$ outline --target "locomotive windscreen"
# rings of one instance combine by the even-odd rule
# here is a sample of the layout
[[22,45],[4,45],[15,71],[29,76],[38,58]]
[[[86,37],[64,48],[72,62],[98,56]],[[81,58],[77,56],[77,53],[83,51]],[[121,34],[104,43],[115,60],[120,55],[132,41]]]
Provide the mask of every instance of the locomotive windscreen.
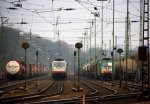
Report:
[[112,62],[111,64],[110,60],[103,60],[102,66],[112,66]]
[[63,62],[54,62],[53,66],[56,67],[65,67],[65,63]]
[[66,71],[66,61],[53,61],[52,64],[52,71],[56,72],[57,71]]
[[102,73],[111,73],[112,71],[112,60],[111,62],[110,58],[106,58],[104,59],[103,59],[101,64],[102,66],[102,67],[101,71],[102,69]]

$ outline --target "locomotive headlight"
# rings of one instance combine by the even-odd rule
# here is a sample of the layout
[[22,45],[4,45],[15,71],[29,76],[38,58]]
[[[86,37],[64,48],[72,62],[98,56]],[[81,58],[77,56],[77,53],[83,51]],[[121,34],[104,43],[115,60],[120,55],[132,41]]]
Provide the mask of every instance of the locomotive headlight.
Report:
[[112,63],[108,63],[108,66],[112,66]]

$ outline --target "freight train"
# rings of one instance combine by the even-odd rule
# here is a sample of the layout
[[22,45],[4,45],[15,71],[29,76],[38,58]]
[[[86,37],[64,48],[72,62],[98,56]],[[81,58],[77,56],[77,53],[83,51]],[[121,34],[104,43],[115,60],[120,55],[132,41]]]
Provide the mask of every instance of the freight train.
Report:
[[32,78],[36,76],[40,76],[49,74],[49,70],[47,66],[32,64],[26,64],[26,71],[25,68],[25,63],[23,61],[15,60],[10,60],[12,61],[8,61],[6,65],[6,70],[5,72],[7,79],[11,80],[15,80],[24,79],[25,77],[28,78]]
[[84,65],[82,70],[82,74],[87,77],[90,78],[92,78],[102,80],[111,80],[112,78],[112,73],[113,71],[114,78],[115,80],[119,80],[120,78],[120,73],[122,78],[123,80],[126,76],[128,80],[134,80],[135,78],[135,77],[137,70],[137,62],[136,64],[135,60],[129,59],[127,59],[127,75],[126,72],[126,60],[122,61],[120,61],[114,62],[114,71],[112,68],[112,60],[109,58],[104,58],[102,59],[91,62],[91,64],[88,64],[90,63]]
[[67,76],[66,72],[67,70],[67,63],[64,59],[60,58],[55,59],[52,63],[52,78],[57,79],[65,79]]

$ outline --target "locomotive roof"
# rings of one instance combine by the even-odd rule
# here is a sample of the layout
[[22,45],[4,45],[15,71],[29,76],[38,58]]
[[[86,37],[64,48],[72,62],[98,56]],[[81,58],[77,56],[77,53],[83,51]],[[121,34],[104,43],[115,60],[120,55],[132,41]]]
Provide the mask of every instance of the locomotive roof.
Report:
[[58,58],[53,61],[64,61],[64,59],[60,58]]
[[102,60],[110,60],[110,58],[102,58]]

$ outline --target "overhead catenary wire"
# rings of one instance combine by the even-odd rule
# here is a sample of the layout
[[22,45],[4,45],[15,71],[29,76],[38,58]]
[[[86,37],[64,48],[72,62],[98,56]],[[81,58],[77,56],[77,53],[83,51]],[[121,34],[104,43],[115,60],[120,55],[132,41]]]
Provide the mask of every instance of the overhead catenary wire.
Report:
[[[54,22],[52,21],[53,17],[51,16],[48,16],[48,18],[45,14],[47,13],[40,14],[38,15],[36,14],[38,13],[36,12],[41,10],[42,12],[42,8],[39,8],[43,6],[43,4],[40,5],[39,3],[38,9],[34,9],[25,7],[22,9],[21,10],[19,7],[19,12],[17,11],[14,12],[18,13],[23,10],[23,13],[25,11],[30,12],[28,13],[25,12],[24,15],[24,17],[28,17],[32,19],[32,15],[33,16],[34,20],[32,20],[34,21],[30,20],[28,25],[30,25],[30,26],[36,23],[43,23],[50,24],[46,22],[49,21],[47,22],[51,22],[52,24],[56,22],[54,20]],[[83,24],[88,21],[92,19],[93,18],[90,18],[86,19],[81,17],[77,18],[72,17],[68,18],[70,17],[64,17],[66,18],[61,17],[61,22],[66,22],[67,18],[68,20],[69,18],[72,23],[71,24],[79,23],[83,23]],[[87,8],[92,11],[93,7],[95,6],[97,6],[99,8],[101,8],[101,6],[98,6],[99,5],[94,2],[88,3],[90,2],[83,2],[83,4],[86,8],[79,7],[75,9],[82,10],[83,10]],[[109,19],[105,17],[104,20],[105,25],[104,28],[106,32],[107,30],[108,29],[111,24],[112,26],[111,18],[109,18]],[[105,12],[104,15],[108,14],[108,12],[112,11],[111,8],[111,2],[109,5],[107,2],[105,8],[104,6],[105,11],[107,10],[108,10],[107,13]],[[4,8],[3,11],[4,9],[8,12],[10,12],[10,16],[11,14],[12,16],[14,11],[12,10],[8,10]],[[117,2],[119,3],[115,3],[118,5],[123,5],[124,2],[122,1]],[[69,31],[71,30],[67,29],[69,30],[60,30],[62,29],[58,30],[64,32],[70,32],[74,30]],[[28,2],[28,7],[33,6],[29,1],[26,1],[27,4]],[[47,11],[49,7],[50,11],[51,9],[50,5],[48,6],[47,4],[49,3],[45,3],[46,5]],[[117,20],[116,22],[121,22],[123,21],[119,20],[116,19],[118,18],[114,18]],[[18,19],[19,22],[21,19],[21,17],[20,19],[18,15],[18,17],[16,16]],[[44,19],[39,16],[45,17],[44,18],[48,21],[45,21]],[[138,2],[132,0],[133,2],[131,3],[136,3]],[[97,28],[101,27],[100,26],[98,23]],[[23,9],[29,9],[30,11],[24,10]],[[122,14],[126,14],[123,10],[119,10],[125,13]],[[137,18],[135,17],[137,16],[133,16],[133,19]],[[67,0],[63,2],[70,2],[69,1],[69,0],[67,1]],[[80,30],[78,31],[78,30],[74,32],[80,32]],[[50,0],[49,4],[52,4]],[[28,14],[31,12],[32,14],[33,15]],[[39,20],[35,21],[35,20],[39,18]],[[119,13],[121,12],[116,11],[117,14],[117,12]],[[50,14],[52,15],[52,13],[48,13]],[[11,17],[10,20],[11,21],[12,21]],[[40,31],[39,29],[40,32],[42,29],[42,27]],[[45,9],[46,10],[44,7],[43,10]],[[22,15],[21,12],[20,15]],[[131,14],[130,14],[131,16],[133,15]],[[53,28],[49,29],[52,30],[52,29]],[[59,1],[55,1],[58,2],[59,2]],[[24,3],[26,2],[21,2]],[[37,4],[36,2],[35,5]],[[38,10],[36,11],[33,10]],[[25,18],[24,20],[26,21]],[[47,27],[46,29],[48,30]],[[82,33],[82,28],[81,31]],[[7,1],[9,0],[5,0]],[[89,0],[91,1],[93,0]],[[100,21],[99,19],[98,21]],[[44,29],[43,27],[43,31]],[[61,1],[62,2],[64,1]],[[93,6],[92,5],[93,3]],[[27,15],[29,16],[26,16]],[[55,17],[54,18],[55,20]],[[98,32],[99,34],[99,31]]]
[[[117,12],[121,12],[126,14],[126,13],[121,11],[115,10]],[[102,6],[94,5],[93,3],[93,6],[100,7]],[[112,9],[107,7],[106,9],[110,9],[110,10]],[[7,1],[9,4],[10,2]],[[45,5],[40,5],[43,6]],[[87,7],[86,9],[88,9]],[[130,15],[132,15],[131,13]],[[137,16],[136,14],[135,16]],[[130,0],[130,2],[131,2],[131,1]],[[29,2],[29,4],[30,4],[30,3]],[[92,4],[91,3],[91,5],[92,5]],[[105,8],[105,7],[104,6],[104,8]],[[5,0],[5,1],[6,1],[6,0]]]
[[[25,16],[31,16],[32,17],[32,15],[26,15],[26,14],[24,14]],[[21,14],[18,13],[15,13],[15,14],[18,14],[21,15]],[[51,18],[51,17],[47,17],[47,18]],[[39,15],[41,17],[40,15]],[[42,18],[44,18],[42,17]],[[25,9],[25,8],[24,8]],[[31,11],[30,12],[31,12]],[[46,18],[46,17],[45,17]],[[66,19],[67,19],[67,18]]]

